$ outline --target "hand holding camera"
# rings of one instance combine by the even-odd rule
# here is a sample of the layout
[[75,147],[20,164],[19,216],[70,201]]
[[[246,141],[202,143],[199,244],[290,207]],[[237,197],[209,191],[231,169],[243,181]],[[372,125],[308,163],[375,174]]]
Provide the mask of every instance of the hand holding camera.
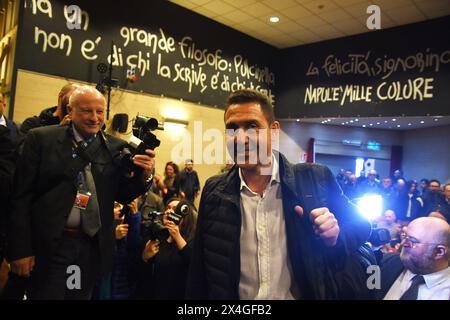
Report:
[[[179,201],[175,208],[172,208],[163,213],[155,211],[149,212],[147,216],[143,216],[143,220],[141,224],[141,235],[145,241],[159,239],[157,240],[163,241],[167,240],[171,236],[176,240],[172,235],[172,233],[176,236],[176,232],[180,233],[179,225],[180,225],[182,219],[190,213],[191,209],[189,203],[183,200],[184,201]],[[178,228],[175,231],[175,225]],[[163,214],[163,219],[160,218]],[[169,229],[170,227],[172,230],[171,232]]]
[[142,259],[146,262],[150,259],[154,257],[159,251],[159,245],[160,243],[158,239],[154,239],[156,240],[148,240],[142,254]]
[[116,240],[120,240],[126,237],[128,233],[128,229],[129,225],[127,224],[120,224],[116,226],[115,232],[115,236]]
[[133,125],[133,134],[128,142],[128,146],[123,149],[120,157],[120,161],[125,168],[130,172],[139,171],[144,170],[144,174],[145,178],[149,178],[154,167],[154,161],[155,153],[153,150],[160,145],[160,141],[151,131],[159,129],[159,124],[157,120],[153,118],[149,118],[141,116],[137,116]]

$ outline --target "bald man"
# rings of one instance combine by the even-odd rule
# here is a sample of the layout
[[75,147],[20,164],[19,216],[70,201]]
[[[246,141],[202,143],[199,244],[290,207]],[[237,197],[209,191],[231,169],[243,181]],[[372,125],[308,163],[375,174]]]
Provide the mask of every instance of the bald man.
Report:
[[449,263],[450,253],[449,249],[450,243],[450,227],[448,223],[441,219],[433,217],[422,217],[414,220],[408,225],[405,238],[402,242],[402,249],[400,255],[391,255],[386,257],[381,265],[381,281],[382,287],[379,293],[379,298],[384,298],[384,300],[450,300],[450,272]]
[[154,167],[154,151],[146,150],[146,155],[136,155],[133,159],[134,164],[141,169],[130,176],[124,169],[119,158],[121,150],[126,146],[126,142],[112,136],[105,135],[101,130],[104,122],[105,98],[95,89],[85,85],[75,90],[70,98],[69,106],[70,124],[49,126],[30,130],[25,141],[23,151],[17,166],[9,227],[8,259],[11,263],[12,272],[22,277],[31,277],[31,288],[27,295],[29,299],[90,299],[94,285],[102,274],[107,273],[111,269],[114,244],[113,206],[115,201],[122,203],[129,203],[139,195],[144,193],[150,184],[151,171]]

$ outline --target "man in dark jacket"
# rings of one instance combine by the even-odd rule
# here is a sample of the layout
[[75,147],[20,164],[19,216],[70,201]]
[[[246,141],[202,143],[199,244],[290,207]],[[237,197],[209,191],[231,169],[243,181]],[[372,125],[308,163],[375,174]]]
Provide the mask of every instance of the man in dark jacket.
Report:
[[2,263],[4,256],[5,235],[6,229],[6,208],[11,193],[15,159],[14,156],[14,146],[10,136],[10,129],[5,126],[0,126],[0,267]]
[[0,92],[0,267],[2,264],[5,252],[6,238],[6,210],[12,188],[12,179],[14,171],[16,159],[16,147],[20,142],[21,136],[15,123],[5,116],[6,98],[4,94]]
[[185,162],[185,169],[179,173],[179,177],[180,191],[184,193],[185,199],[191,203],[191,205],[194,205],[195,198],[196,198],[200,189],[200,184],[199,179],[197,173],[193,168],[193,160],[188,158]]
[[57,106],[45,109],[41,112],[39,116],[30,117],[24,120],[20,128],[20,130],[23,134],[27,134],[29,130],[40,127],[52,125],[62,124],[66,124],[69,122],[69,118],[67,108],[71,93],[79,86],[76,84],[72,84],[70,83],[62,87],[58,95],[58,102]]
[[209,179],[204,188],[199,210],[199,217],[188,283],[187,294],[188,299],[317,299],[358,298],[355,292],[351,292],[345,267],[350,265],[350,257],[370,234],[370,223],[355,212],[328,168],[317,165],[291,165],[282,154],[272,151],[271,139],[277,137],[279,123],[275,121],[271,103],[265,95],[253,90],[239,90],[229,97],[225,114],[228,150],[237,164],[229,172]]
[[123,168],[119,159],[121,151],[126,145],[125,141],[104,134],[101,130],[104,122],[105,100],[99,91],[83,85],[77,89],[70,98],[69,110],[71,118],[71,125],[48,126],[31,130],[26,137],[22,154],[19,159],[15,176],[8,230],[8,259],[13,273],[23,277],[31,276],[31,287],[28,297],[32,299],[89,299],[94,285],[101,273],[107,273],[111,268],[114,243],[113,206],[115,200],[126,204],[147,190],[154,165],[154,152],[146,149],[146,155],[135,155],[132,162],[142,170],[130,176]]

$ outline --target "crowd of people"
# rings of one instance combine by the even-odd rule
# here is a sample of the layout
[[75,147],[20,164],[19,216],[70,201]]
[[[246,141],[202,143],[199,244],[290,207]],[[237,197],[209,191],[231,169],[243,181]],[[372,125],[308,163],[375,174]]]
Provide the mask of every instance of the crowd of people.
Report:
[[[40,115],[26,119],[20,128],[0,114],[1,192],[3,207],[1,218],[2,251],[10,267],[9,279],[1,294],[4,299],[235,299],[450,299],[450,229],[448,221],[449,184],[441,189],[439,181],[432,180],[418,192],[416,182],[404,180],[398,171],[394,177],[383,179],[382,185],[374,170],[356,179],[351,172],[340,172],[336,179],[327,167],[317,164],[291,164],[282,153],[272,149],[271,139],[278,136],[280,124],[275,118],[269,98],[256,90],[238,90],[228,97],[224,118],[227,134],[227,146],[234,157],[222,173],[208,179],[203,188],[198,211],[194,203],[200,192],[200,183],[191,158],[187,159],[182,170],[173,162],[166,163],[163,176],[155,172],[155,151],[148,149],[130,159],[132,165],[123,164],[120,155],[127,142],[104,132],[105,97],[93,87],[70,84],[60,90],[57,106],[44,110]],[[384,200],[384,219],[370,223],[347,198],[355,199],[370,193],[380,194]],[[384,256],[377,259],[368,243],[374,227],[387,229],[392,240],[398,237],[399,241],[383,249]],[[374,290],[367,286],[367,267],[374,264],[381,265],[382,285]],[[265,132],[260,135],[249,134],[249,130]]]
[[430,215],[442,217],[448,222],[450,221],[450,182],[442,185],[440,181],[436,179],[428,179],[424,178],[419,181],[413,180],[408,180],[404,178],[400,170],[395,170],[393,177],[385,177],[381,179],[374,169],[369,170],[366,175],[363,170],[358,178],[351,170],[341,169],[336,178],[345,194],[351,199],[355,201],[367,195],[380,195],[382,198],[382,204],[383,212],[390,210],[395,216],[397,220],[404,224],[409,222],[416,218],[423,217]]

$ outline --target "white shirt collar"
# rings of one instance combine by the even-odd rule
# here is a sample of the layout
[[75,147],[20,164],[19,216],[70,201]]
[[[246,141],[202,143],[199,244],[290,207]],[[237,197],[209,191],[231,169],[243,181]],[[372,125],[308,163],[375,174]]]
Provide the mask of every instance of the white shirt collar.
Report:
[[[426,286],[430,289],[449,279],[450,279],[450,266],[445,269],[432,273],[424,275],[423,276]],[[411,281],[412,279],[416,274],[412,273],[410,270],[406,270],[405,277],[408,281]]]
[[[272,185],[274,182],[279,183],[280,183],[279,165],[277,160],[273,153],[272,154],[272,158],[271,177],[268,186]],[[244,187],[245,188],[251,192],[254,193],[248,186],[246,183],[242,174],[241,168],[239,168],[240,185],[240,189],[241,191]]]
[[0,125],[7,127],[6,119],[5,118],[3,114],[0,118]]
[[[81,142],[85,140],[77,130],[73,124],[72,123],[72,127],[74,135],[76,142]],[[95,138],[97,134],[95,134],[94,136]]]

